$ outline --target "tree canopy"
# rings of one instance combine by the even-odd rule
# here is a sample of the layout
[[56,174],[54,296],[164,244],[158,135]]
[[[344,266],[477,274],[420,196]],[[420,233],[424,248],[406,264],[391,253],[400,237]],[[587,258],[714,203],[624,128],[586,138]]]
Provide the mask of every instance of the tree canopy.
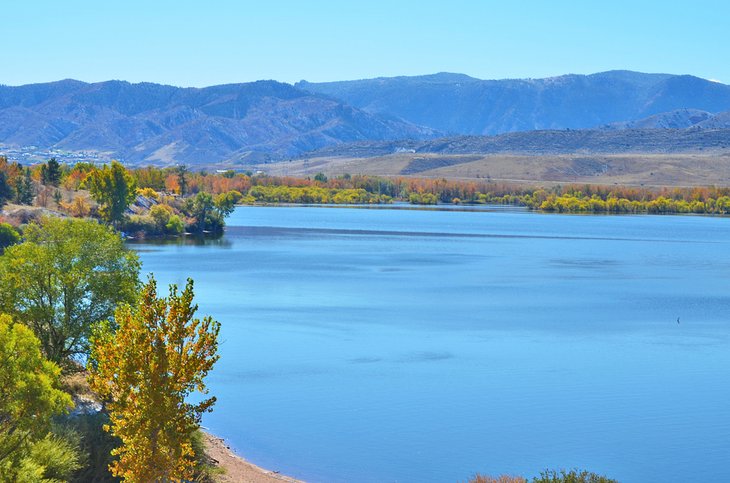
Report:
[[187,212],[195,221],[196,230],[200,233],[206,231],[221,232],[225,224],[225,218],[233,212],[235,205],[243,196],[237,191],[230,191],[214,196],[206,192],[198,192],[196,196],[187,200]]
[[88,352],[88,338],[93,324],[112,317],[118,303],[135,301],[138,285],[139,261],[137,255],[125,247],[120,236],[110,228],[89,220],[63,219],[48,216],[39,224],[29,224],[24,231],[26,242],[8,247],[0,258],[0,309],[33,329],[46,356],[54,362],[66,365],[70,357]]
[[85,182],[92,196],[100,205],[100,214],[105,221],[117,225],[123,220],[125,211],[136,198],[136,182],[133,176],[129,174],[123,165],[116,161],[112,161],[111,166],[105,165],[100,169],[95,169],[86,177]]

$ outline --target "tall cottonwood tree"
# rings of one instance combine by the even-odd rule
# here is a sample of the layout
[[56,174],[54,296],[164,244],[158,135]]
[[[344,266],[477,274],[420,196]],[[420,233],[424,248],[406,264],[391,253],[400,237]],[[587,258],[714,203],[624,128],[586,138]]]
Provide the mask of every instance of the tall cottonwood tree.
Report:
[[100,213],[104,220],[116,226],[123,220],[125,211],[136,198],[136,181],[123,165],[116,161],[112,161],[110,166],[105,164],[102,169],[96,169],[89,173],[84,181],[92,196],[100,205]]
[[175,285],[171,285],[169,298],[158,298],[155,279],[150,277],[136,305],[120,307],[115,313],[116,331],[108,324],[101,326],[93,339],[89,371],[89,381],[92,389],[107,401],[110,423],[105,429],[121,439],[122,445],[112,452],[119,457],[110,467],[111,473],[130,482],[166,481],[192,478],[195,465],[192,436],[199,428],[202,413],[210,411],[215,401],[213,396],[194,404],[186,401],[191,393],[207,394],[204,378],[217,360],[217,340],[220,324],[209,317],[199,319],[194,317],[197,307],[193,302],[193,283],[190,279],[181,294]]
[[122,238],[110,228],[95,221],[49,217],[36,224],[29,224],[24,231],[25,242],[7,247],[0,259],[0,309],[31,328],[40,340],[43,351],[49,359],[68,368],[70,357],[88,353],[88,342],[92,325],[112,317],[117,304],[134,302],[139,286],[138,276],[140,267],[138,256],[125,247]]

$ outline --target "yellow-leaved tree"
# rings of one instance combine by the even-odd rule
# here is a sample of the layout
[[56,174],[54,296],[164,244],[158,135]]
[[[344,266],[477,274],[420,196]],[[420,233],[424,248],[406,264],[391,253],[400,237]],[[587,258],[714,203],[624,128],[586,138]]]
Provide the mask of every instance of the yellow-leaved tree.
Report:
[[196,403],[186,401],[190,393],[207,394],[204,378],[217,360],[217,340],[220,324],[209,317],[193,318],[198,307],[193,304],[193,283],[190,279],[181,294],[175,285],[171,285],[169,298],[158,298],[155,279],[151,277],[143,288],[137,306],[121,306],[115,313],[116,331],[111,324],[102,324],[92,338],[92,350],[89,367],[90,386],[106,401],[111,423],[104,428],[121,439],[122,445],[112,453],[119,457],[110,467],[111,473],[130,482],[174,481],[193,477],[195,463],[191,437],[199,429],[202,413],[211,410],[215,397],[205,398]]

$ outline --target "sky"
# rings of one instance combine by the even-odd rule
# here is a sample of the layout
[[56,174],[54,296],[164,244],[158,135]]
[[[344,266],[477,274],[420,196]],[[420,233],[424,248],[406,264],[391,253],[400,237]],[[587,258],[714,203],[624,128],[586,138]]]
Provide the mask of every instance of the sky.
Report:
[[269,79],[292,83],[303,79],[314,82],[455,71],[484,79],[551,77],[568,73],[587,74],[616,69],[693,75],[730,84],[730,1],[648,1],[478,0],[410,1],[388,0],[267,0],[254,2],[243,0],[93,0],[0,0],[0,84],[17,85],[70,78],[91,82],[114,79],[197,87]]

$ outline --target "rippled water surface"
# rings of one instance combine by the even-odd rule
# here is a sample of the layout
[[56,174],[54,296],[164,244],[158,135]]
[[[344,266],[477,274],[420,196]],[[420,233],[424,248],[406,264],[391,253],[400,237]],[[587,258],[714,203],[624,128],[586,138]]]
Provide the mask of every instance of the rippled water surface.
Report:
[[472,473],[536,475],[543,468],[586,468],[627,482],[708,480],[726,475],[730,434],[730,218],[697,217],[544,215],[513,210],[448,211],[304,207],[248,207],[235,210],[223,239],[202,245],[137,245],[146,272],[154,272],[161,284],[179,283],[193,276],[201,313],[214,315],[222,324],[221,358],[208,383],[218,399],[214,412],[204,417],[204,424],[256,464],[313,482],[464,482]]

